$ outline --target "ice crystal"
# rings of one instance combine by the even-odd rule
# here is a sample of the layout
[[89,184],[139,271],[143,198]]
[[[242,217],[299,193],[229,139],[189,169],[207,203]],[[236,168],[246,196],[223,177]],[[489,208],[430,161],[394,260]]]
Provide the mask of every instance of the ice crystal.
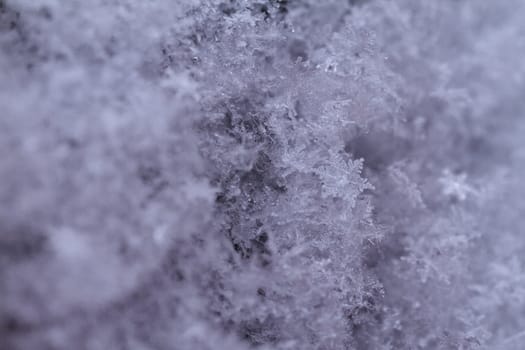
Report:
[[501,2],[390,0],[194,0],[114,1],[0,0],[0,337],[0,349],[302,349],[516,349],[523,343],[525,324],[525,241],[521,234],[525,209],[522,175],[525,170],[524,118],[525,69],[522,63],[525,5],[519,0]]

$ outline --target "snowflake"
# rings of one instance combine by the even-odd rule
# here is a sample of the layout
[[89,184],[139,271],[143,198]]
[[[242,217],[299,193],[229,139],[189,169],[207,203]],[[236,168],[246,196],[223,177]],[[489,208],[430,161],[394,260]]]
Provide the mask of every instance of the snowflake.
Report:
[[440,177],[439,181],[442,186],[442,192],[445,196],[456,199],[460,201],[464,201],[469,194],[477,194],[477,191],[471,186],[467,182],[467,174],[463,173],[455,174],[450,171],[450,169],[445,169],[442,176]]

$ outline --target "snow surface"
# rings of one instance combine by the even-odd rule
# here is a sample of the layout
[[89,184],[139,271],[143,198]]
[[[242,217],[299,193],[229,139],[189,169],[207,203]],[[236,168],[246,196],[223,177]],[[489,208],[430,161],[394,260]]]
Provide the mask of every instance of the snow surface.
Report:
[[495,1],[343,0],[0,0],[0,349],[173,350],[319,349],[391,350],[398,349],[525,349],[525,119],[525,2],[518,0]]

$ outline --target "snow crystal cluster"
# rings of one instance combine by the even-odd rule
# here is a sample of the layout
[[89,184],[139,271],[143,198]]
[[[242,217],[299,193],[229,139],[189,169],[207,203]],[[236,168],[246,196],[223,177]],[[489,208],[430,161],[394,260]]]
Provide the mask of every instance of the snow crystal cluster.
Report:
[[491,1],[465,0],[420,1],[407,0],[0,0],[0,349],[11,350],[271,350],[418,350],[521,349],[525,347],[525,193],[522,179],[525,172],[525,3],[521,0]]

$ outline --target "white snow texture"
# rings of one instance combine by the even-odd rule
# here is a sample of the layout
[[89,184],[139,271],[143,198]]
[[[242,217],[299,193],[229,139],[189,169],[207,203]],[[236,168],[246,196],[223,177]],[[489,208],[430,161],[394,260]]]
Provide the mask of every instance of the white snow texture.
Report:
[[525,1],[439,0],[0,0],[0,350],[320,350],[525,349],[525,79]]

